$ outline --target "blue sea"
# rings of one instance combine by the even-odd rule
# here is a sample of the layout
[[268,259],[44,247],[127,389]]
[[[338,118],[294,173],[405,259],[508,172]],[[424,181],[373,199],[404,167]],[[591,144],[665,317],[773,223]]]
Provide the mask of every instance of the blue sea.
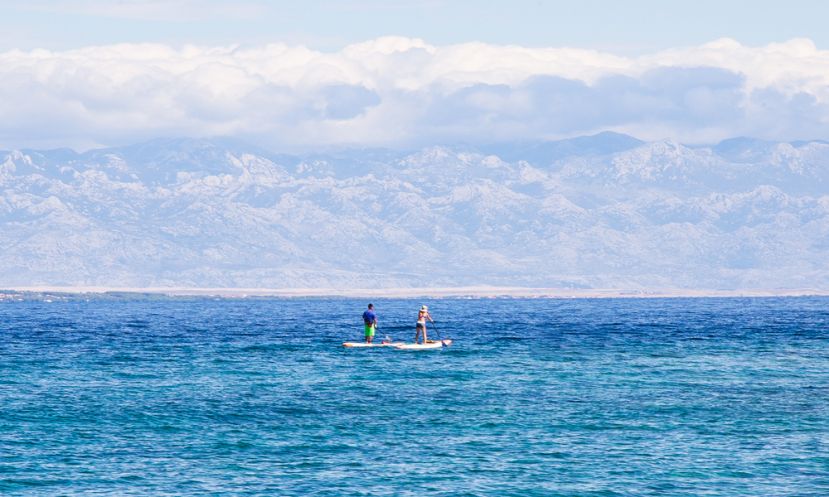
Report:
[[430,336],[454,339],[453,346],[440,350],[344,349],[342,341],[362,339],[361,314],[368,301],[345,299],[121,299],[0,302],[0,495],[532,496],[829,496],[829,298],[572,299],[375,300],[381,337],[412,341],[418,306],[428,304],[437,324]]

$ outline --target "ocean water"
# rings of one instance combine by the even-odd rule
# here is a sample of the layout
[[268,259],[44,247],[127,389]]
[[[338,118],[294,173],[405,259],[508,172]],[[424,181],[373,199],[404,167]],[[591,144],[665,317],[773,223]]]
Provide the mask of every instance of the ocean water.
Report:
[[412,340],[418,305],[429,303],[441,337],[456,340],[450,348],[430,351],[342,349],[343,340],[360,340],[363,300],[337,299],[208,300],[126,300],[111,301],[0,302],[0,494],[6,495],[543,496],[829,496],[829,298],[744,299],[376,300],[381,336]]

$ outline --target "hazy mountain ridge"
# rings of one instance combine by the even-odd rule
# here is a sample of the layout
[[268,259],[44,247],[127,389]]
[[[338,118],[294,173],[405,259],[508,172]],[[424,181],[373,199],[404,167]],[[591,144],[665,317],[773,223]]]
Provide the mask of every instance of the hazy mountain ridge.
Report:
[[604,133],[565,141],[530,144],[455,147],[437,146],[415,151],[349,150],[300,156],[274,154],[230,140],[157,140],[142,144],[78,153],[68,150],[0,152],[0,250],[0,286],[54,285],[238,287],[338,287],[490,285],[553,287],[745,289],[829,288],[829,144],[822,142],[775,143],[744,139],[728,140],[712,147],[689,147],[670,141],[646,143],[624,135]]

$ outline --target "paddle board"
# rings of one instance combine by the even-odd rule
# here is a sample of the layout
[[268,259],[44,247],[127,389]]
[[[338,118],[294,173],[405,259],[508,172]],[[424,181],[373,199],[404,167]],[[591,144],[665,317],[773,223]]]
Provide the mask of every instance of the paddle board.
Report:
[[439,349],[445,346],[451,345],[452,341],[451,339],[447,339],[442,341],[436,340],[429,340],[425,343],[404,343],[394,344],[394,348],[401,350],[414,350],[435,349]]
[[345,347],[361,348],[378,347],[391,347],[402,344],[400,342],[394,343],[386,343],[378,342],[374,343],[358,342],[344,342],[343,345]]

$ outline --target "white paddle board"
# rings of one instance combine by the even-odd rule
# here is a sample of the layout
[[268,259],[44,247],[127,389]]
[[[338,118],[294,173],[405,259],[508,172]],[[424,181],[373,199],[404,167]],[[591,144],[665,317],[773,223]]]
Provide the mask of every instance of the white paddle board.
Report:
[[386,343],[378,342],[374,343],[358,342],[344,342],[343,345],[345,347],[359,348],[380,347],[391,347],[402,344],[400,342],[396,343]]
[[394,344],[394,348],[401,350],[414,350],[437,349],[450,346],[453,340],[447,339],[442,341],[438,340],[429,340],[425,343],[406,343]]

